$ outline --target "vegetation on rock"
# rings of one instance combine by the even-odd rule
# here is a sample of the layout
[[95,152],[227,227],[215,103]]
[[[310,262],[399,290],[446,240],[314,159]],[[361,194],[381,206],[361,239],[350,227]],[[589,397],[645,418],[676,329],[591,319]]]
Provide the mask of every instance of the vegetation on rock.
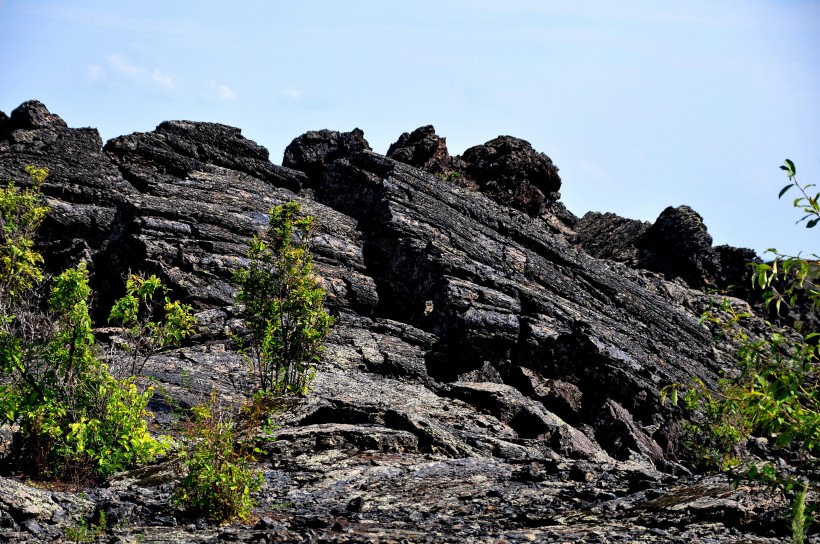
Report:
[[[109,321],[120,324],[123,329],[124,343],[121,347],[129,353],[131,361],[129,370],[131,375],[140,374],[147,360],[152,354],[169,347],[178,347],[185,338],[193,334],[196,323],[192,307],[179,301],[170,301],[169,290],[155,274],[146,278],[138,274],[131,274],[126,283],[126,294],[115,303],[110,312]],[[153,320],[158,314],[162,315],[161,320]]]
[[44,258],[34,249],[34,233],[40,225],[49,209],[40,192],[40,187],[48,174],[48,170],[29,166],[27,170],[31,179],[31,186],[21,190],[10,180],[7,188],[0,192],[0,310],[7,316],[10,307],[19,303],[23,292],[33,287],[44,276],[41,267]]
[[194,421],[178,454],[184,474],[175,491],[174,502],[181,507],[220,521],[248,518],[254,505],[251,493],[261,488],[261,475],[251,467],[259,450],[252,445],[253,437],[260,429],[269,436],[271,430],[270,421],[263,416],[274,396],[286,394],[307,394],[324,341],[334,322],[324,308],[325,292],[318,284],[313,272],[312,257],[309,248],[315,222],[312,216],[297,217],[300,207],[295,201],[270,209],[268,228],[263,236],[254,236],[248,243],[248,265],[236,271],[235,278],[241,287],[235,299],[240,305],[240,315],[245,321],[250,332],[248,345],[239,347],[248,359],[257,392],[246,410],[247,418],[242,427],[219,403],[214,392],[209,403],[193,408]]
[[[737,343],[737,373],[723,378],[717,391],[712,391],[701,381],[696,381],[683,397],[685,408],[695,416],[685,426],[687,444],[698,463],[708,468],[723,470],[739,465],[745,466],[742,477],[765,484],[790,497],[792,502],[792,539],[802,544],[815,507],[806,505],[807,491],[820,483],[820,466],[816,457],[820,446],[820,381],[818,377],[820,353],[820,332],[808,332],[803,336],[791,334],[768,323],[769,332],[756,338],[740,326],[752,314],[746,309],[740,309],[727,298],[700,318]],[[795,304],[800,296],[807,297],[815,308],[820,306],[818,257],[786,256],[770,248],[773,259],[767,263],[752,263],[754,283],[764,291],[763,299],[779,312],[782,304]],[[811,196],[808,192],[814,185],[801,186],[796,179],[796,167],[787,159],[781,168],[787,172],[790,183],[781,190],[780,197],[794,187],[803,194],[792,202],[805,213],[806,228],[814,228],[820,221],[820,194]],[[781,450],[778,454],[788,457],[789,463],[755,462],[745,456],[743,447],[748,439],[755,435],[763,437]],[[677,385],[666,387],[663,393],[671,393],[673,404],[677,399]]]
[[[220,406],[216,393],[212,392],[209,402],[192,408],[194,417],[178,453],[178,458],[184,475],[175,490],[172,500],[175,504],[192,512],[221,522],[248,518],[255,503],[250,493],[261,490],[262,476],[252,465],[256,460],[255,455],[259,450],[252,445],[252,438],[247,436],[242,440],[239,423],[225,408]],[[248,429],[255,432],[262,426],[260,404],[251,404],[249,410],[250,416],[246,422]],[[266,419],[264,430],[269,431],[270,427]]]
[[296,217],[301,207],[294,201],[270,209],[268,228],[263,236],[253,236],[248,245],[249,264],[236,272],[235,278],[240,287],[236,299],[240,306],[240,315],[245,321],[250,331],[248,345],[241,348],[248,357],[258,390],[279,394],[306,394],[315,371],[324,340],[331,330],[333,319],[324,308],[325,292],[319,285],[314,274],[310,245],[316,221],[313,216]]
[[[0,192],[0,214],[3,232],[0,241],[2,295],[0,299],[0,417],[4,423],[19,424],[18,454],[25,457],[35,473],[46,476],[70,477],[79,482],[107,475],[153,458],[168,448],[166,439],[156,439],[149,434],[147,404],[153,392],[152,388],[140,389],[132,376],[117,380],[99,357],[89,313],[89,271],[84,263],[64,271],[51,281],[44,279],[42,268],[43,258],[34,248],[34,233],[48,210],[39,188],[47,173],[41,169],[29,168],[33,186],[22,192],[12,183]],[[182,334],[173,323],[171,336]],[[126,305],[121,299],[117,304],[121,308]]]

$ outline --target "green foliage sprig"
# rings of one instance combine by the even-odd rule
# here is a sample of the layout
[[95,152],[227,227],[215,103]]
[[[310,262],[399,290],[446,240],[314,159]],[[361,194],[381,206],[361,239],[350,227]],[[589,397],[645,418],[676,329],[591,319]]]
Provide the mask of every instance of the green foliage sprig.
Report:
[[120,324],[123,329],[125,340],[124,349],[131,355],[130,374],[135,375],[141,373],[148,358],[153,354],[170,347],[178,347],[184,339],[193,334],[197,322],[192,307],[177,300],[171,301],[168,289],[155,274],[146,278],[138,274],[130,274],[126,284],[126,294],[114,303],[108,321]]
[[[263,482],[262,476],[253,466],[256,460],[255,455],[261,451],[253,444],[253,437],[242,437],[237,420],[219,405],[216,393],[212,392],[208,403],[193,408],[193,421],[178,453],[182,477],[175,490],[172,500],[179,507],[221,522],[248,518],[255,504],[252,493],[260,490]],[[246,424],[249,434],[261,428],[266,431],[270,430],[266,420],[264,427],[260,419],[262,412],[251,405],[251,416]]]
[[812,196],[807,191],[815,187],[814,183],[803,186],[796,180],[796,167],[792,160],[786,159],[780,169],[785,171],[789,179],[790,183],[783,187],[779,193],[779,198],[782,198],[790,189],[795,188],[801,192],[802,196],[796,198],[793,202],[793,206],[802,210],[805,215],[796,222],[799,223],[806,221],[806,228],[814,228],[820,221],[820,192]]
[[24,291],[31,288],[43,278],[42,266],[43,258],[34,248],[34,233],[41,224],[49,209],[41,192],[40,187],[48,174],[48,169],[28,166],[25,170],[29,173],[31,185],[22,190],[11,180],[6,188],[0,191],[0,306],[8,310],[8,305],[18,300]]
[[263,236],[254,236],[249,243],[247,255],[249,263],[235,272],[235,279],[240,286],[236,299],[240,306],[240,315],[245,321],[250,331],[249,342],[240,349],[247,356],[256,380],[256,389],[281,394],[305,394],[314,375],[323,343],[333,324],[333,319],[324,309],[325,291],[319,286],[314,273],[310,244],[315,226],[315,218],[311,216],[296,217],[301,207],[295,201],[270,209],[268,228]]
[[[803,337],[787,336],[770,324],[768,334],[752,339],[741,326],[751,313],[735,310],[728,300],[704,313],[700,322],[708,322],[723,336],[729,337],[738,347],[736,358],[739,372],[720,381],[718,389],[713,391],[700,382],[688,387],[684,397],[686,407],[693,416],[685,425],[689,443],[704,465],[722,470],[746,461],[748,466],[743,476],[792,497],[791,520],[793,542],[803,543],[815,505],[807,505],[807,493],[820,482],[820,473],[816,456],[820,447],[820,346],[817,332],[808,333]],[[813,259],[783,255],[772,249],[775,258],[770,263],[751,263],[754,284],[764,290],[766,305],[773,303],[779,313],[782,303],[794,304],[799,296],[807,296],[816,309],[820,304],[820,290],[816,287],[820,276],[816,255]],[[758,464],[741,458],[741,445],[754,433],[765,435],[776,447],[787,448],[797,454],[797,471],[790,472],[772,463]],[[806,228],[814,228],[820,221],[819,195],[811,196],[807,191],[813,185],[801,186],[796,179],[796,167],[787,159],[781,169],[786,171],[791,183],[780,191],[780,198],[794,186],[803,194],[792,203],[806,214],[797,222],[807,221]],[[678,385],[669,385],[662,391],[662,403],[668,395],[677,394]]]

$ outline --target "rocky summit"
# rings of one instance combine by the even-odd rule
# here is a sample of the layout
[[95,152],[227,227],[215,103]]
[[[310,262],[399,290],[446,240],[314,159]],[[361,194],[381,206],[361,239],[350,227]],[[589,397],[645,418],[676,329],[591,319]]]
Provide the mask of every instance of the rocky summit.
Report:
[[755,255],[740,248],[714,247],[700,216],[687,206],[665,209],[654,225],[594,212],[578,219],[559,202],[562,181],[552,160],[523,140],[504,135],[453,158],[431,125],[401,135],[385,157],[372,151],[361,130],[307,132],[287,146],[282,167],[271,163],[268,151],[225,124],[165,121],[152,132],[129,134],[103,143],[95,128],[72,128],[36,100],[0,116],[0,182],[25,181],[27,164],[50,169],[43,190],[51,210],[39,235],[39,246],[51,272],[84,260],[92,272],[97,325],[102,328],[112,301],[123,294],[128,271],[155,273],[199,313],[197,333],[183,347],[153,356],[143,370],[159,391],[151,405],[158,432],[170,432],[177,417],[169,406],[188,408],[214,391],[227,403],[247,396],[247,371],[230,338],[242,326],[235,314],[233,271],[245,261],[246,241],[265,227],[269,208],[293,200],[317,218],[318,232],[312,247],[330,312],[337,318],[310,393],[276,414],[280,428],[258,460],[265,479],[250,523],[218,526],[183,516],[168,503],[174,477],[162,462],[111,477],[105,484],[73,493],[26,481],[25,475],[8,472],[0,480],[0,542],[56,542],[99,512],[106,513],[107,529],[97,540],[107,542],[781,542],[787,531],[782,501],[757,489],[734,487],[728,477],[694,474],[679,463],[682,444],[678,408],[660,402],[661,387],[698,378],[711,386],[733,361],[733,346],[716,343],[698,318],[711,302],[710,289],[747,282],[744,263]]

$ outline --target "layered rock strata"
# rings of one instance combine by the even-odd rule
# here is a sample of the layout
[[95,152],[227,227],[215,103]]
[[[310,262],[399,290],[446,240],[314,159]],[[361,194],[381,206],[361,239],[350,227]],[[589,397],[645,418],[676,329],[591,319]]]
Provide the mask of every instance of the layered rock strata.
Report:
[[[82,498],[29,489],[15,478],[0,479],[0,540],[44,542],[96,509],[118,524],[111,535],[126,540],[200,542],[216,540],[348,542],[543,541],[669,542],[718,541],[741,533],[761,543],[771,537],[776,504],[721,481],[692,475],[675,461],[681,438],[674,409],[660,404],[659,388],[698,377],[710,385],[731,361],[731,345],[714,346],[710,332],[696,322],[710,298],[684,281],[720,277],[722,260],[699,266],[712,241],[698,237],[694,253],[674,273],[647,265],[646,244],[654,227],[620,221],[618,228],[637,242],[604,255],[594,249],[594,230],[586,217],[577,228],[581,245],[570,235],[574,220],[550,220],[547,214],[561,184],[551,160],[520,140],[499,137],[453,162],[429,128],[402,136],[387,158],[372,152],[361,132],[309,132],[288,145],[283,166],[271,164],[266,149],[242,137],[238,128],[176,120],[102,144],[95,129],[72,129],[38,102],[28,102],[0,120],[0,180],[24,180],[25,165],[47,166],[51,173],[44,187],[52,212],[39,240],[52,270],[83,259],[92,269],[101,326],[107,304],[122,293],[128,270],[161,274],[176,296],[197,307],[199,332],[186,347],[151,358],[145,370],[165,395],[153,403],[157,424],[169,430],[175,418],[166,401],[184,409],[216,389],[226,401],[241,399],[248,389],[242,359],[233,349],[228,334],[242,329],[233,311],[233,270],[244,261],[246,239],[264,228],[269,207],[293,199],[318,220],[313,248],[318,272],[338,324],[329,339],[312,392],[278,415],[282,428],[259,461],[266,478],[254,526],[221,528],[181,517],[165,501],[171,489],[170,473],[160,464],[115,477],[105,486],[87,490]],[[475,186],[454,184],[437,175],[456,163]],[[27,493],[44,494],[36,511],[21,505]],[[422,153],[407,150],[424,139],[434,143]]]

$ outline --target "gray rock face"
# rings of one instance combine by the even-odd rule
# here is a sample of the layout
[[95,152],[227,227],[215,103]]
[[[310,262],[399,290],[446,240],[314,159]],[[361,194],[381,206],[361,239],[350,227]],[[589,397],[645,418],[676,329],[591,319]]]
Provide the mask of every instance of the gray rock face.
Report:
[[[258,461],[266,477],[255,525],[220,528],[185,518],[167,504],[174,475],[161,463],[113,478],[106,486],[85,491],[95,510],[121,522],[110,535],[123,541],[206,542],[215,540],[344,542],[547,541],[583,540],[682,542],[721,540],[739,532],[764,543],[770,536],[754,521],[779,506],[751,493],[691,474],[675,462],[679,433],[674,412],[659,403],[658,388],[696,376],[711,384],[731,359],[731,346],[713,347],[710,334],[696,322],[709,297],[659,275],[591,256],[549,224],[487,195],[442,180],[425,171],[371,152],[360,131],[308,133],[289,145],[284,168],[270,164],[265,149],[243,138],[238,129],[210,123],[165,122],[154,131],[115,138],[102,147],[95,130],[66,128],[41,106],[28,103],[32,118],[52,120],[18,126],[0,114],[0,179],[21,179],[24,165],[48,166],[52,173],[44,187],[53,210],[45,246],[53,269],[82,257],[91,263],[102,309],[124,290],[122,275],[129,269],[161,274],[177,296],[198,307],[199,330],[188,346],[150,358],[145,370],[164,394],[151,402],[159,428],[170,429],[175,418],[166,402],[184,408],[202,400],[214,388],[226,402],[239,402],[247,391],[247,374],[228,334],[242,329],[234,314],[232,272],[244,259],[246,239],[264,228],[269,207],[293,199],[319,221],[314,248],[317,270],[338,323],[330,337],[312,392],[277,415],[282,429]],[[53,520],[57,505],[41,516],[21,514],[16,501],[0,497],[0,539],[52,540],[66,528]],[[536,157],[517,177],[547,196],[560,186],[550,160]],[[474,152],[471,169],[528,150],[520,141],[505,140],[489,151]],[[47,504],[63,505],[57,494]]]

